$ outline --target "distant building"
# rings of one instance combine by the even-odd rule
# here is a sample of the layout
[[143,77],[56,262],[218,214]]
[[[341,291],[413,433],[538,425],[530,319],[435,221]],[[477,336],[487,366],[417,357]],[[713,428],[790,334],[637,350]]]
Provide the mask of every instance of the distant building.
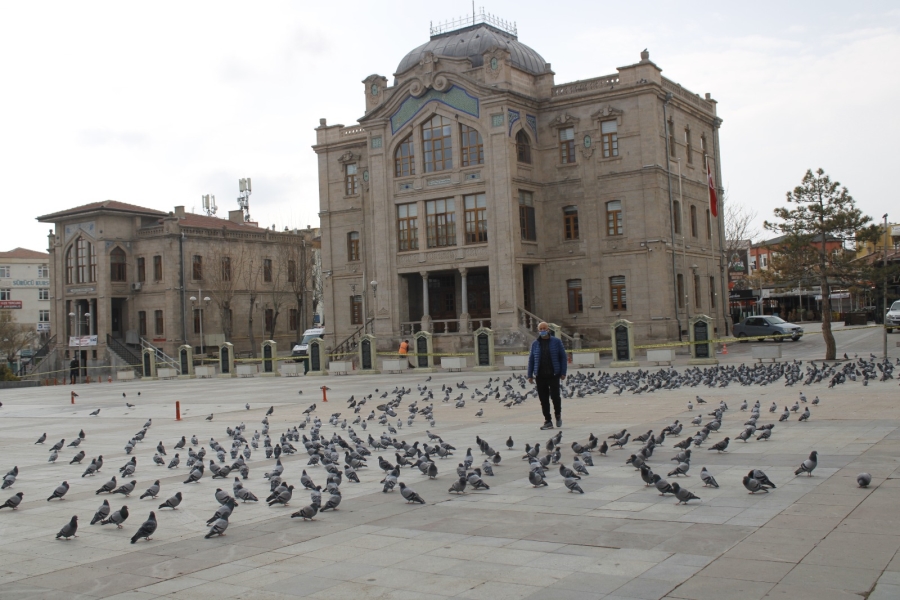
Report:
[[39,222],[55,224],[49,235],[51,287],[50,304],[62,359],[76,354],[84,365],[109,365],[108,350],[126,362],[132,362],[143,346],[154,346],[169,356],[176,356],[177,347],[187,343],[200,353],[229,340],[240,353],[255,352],[264,339],[275,339],[286,352],[312,323],[318,277],[317,256],[320,243],[318,229],[277,232],[244,221],[242,210],[231,211],[227,219],[189,213],[180,205],[169,213],[115,201],[102,201],[38,217]]
[[51,279],[48,253],[19,248],[6,252],[0,252],[0,310],[9,311],[18,323],[33,328],[45,339],[51,332],[51,306],[50,299]]
[[677,338],[688,317],[702,312],[714,318],[714,325],[724,336],[726,279],[720,221],[711,215],[706,167],[710,163],[715,181],[720,181],[716,101],[693,93],[664,76],[645,50],[637,62],[600,77],[557,85],[550,64],[518,39],[513,26],[479,14],[454,27],[434,27],[430,40],[409,52],[394,71],[393,80],[373,73],[363,81],[365,114],[353,126],[331,125],[321,118],[314,149],[319,159],[320,211],[326,310],[331,319],[327,339],[334,345],[366,327],[389,347],[418,330],[433,331],[437,348],[453,349],[472,344],[471,331],[483,325],[495,330],[498,346],[524,344],[538,319],[560,324],[565,334],[582,333],[590,344],[609,339],[609,325],[619,317],[633,321],[638,340]]
[[[884,250],[884,238],[882,237],[877,242],[873,241],[856,241],[856,255],[858,259],[872,254],[878,252],[883,254]],[[887,227],[889,233],[888,244],[888,249],[889,255],[891,250],[900,250],[900,224],[889,224]]]

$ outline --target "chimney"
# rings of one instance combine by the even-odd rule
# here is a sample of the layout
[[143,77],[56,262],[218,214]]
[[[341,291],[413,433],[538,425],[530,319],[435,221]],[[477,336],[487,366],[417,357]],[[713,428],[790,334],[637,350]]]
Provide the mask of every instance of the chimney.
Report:
[[228,213],[228,220],[234,223],[242,224],[244,222],[243,215],[243,211],[239,209],[237,210],[230,210]]
[[178,206],[174,207],[174,213],[177,217],[182,218],[186,217],[185,216],[185,207],[183,206]]

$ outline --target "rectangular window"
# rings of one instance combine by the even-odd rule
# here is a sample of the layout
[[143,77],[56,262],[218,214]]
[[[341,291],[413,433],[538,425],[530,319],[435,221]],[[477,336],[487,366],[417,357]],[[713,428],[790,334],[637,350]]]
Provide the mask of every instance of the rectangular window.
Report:
[[164,335],[164,319],[162,310],[155,310],[155,335]]
[[451,246],[456,244],[455,231],[455,201],[450,199],[426,201],[427,244],[429,248],[434,247]]
[[670,118],[667,125],[668,126],[668,130],[669,152],[671,157],[676,157],[675,134],[675,128],[674,121]]
[[39,310],[39,322],[42,323],[49,323],[50,321],[50,310]]
[[197,308],[193,310],[193,330],[195,334],[201,334],[202,313],[202,309]]
[[677,293],[678,297],[677,299],[679,308],[684,308],[685,304],[685,295],[684,278],[683,274],[677,274]]
[[673,210],[674,230],[676,234],[681,234],[682,230],[681,205],[679,201],[673,201]]
[[710,306],[713,310],[717,307],[716,300],[715,278],[711,276],[709,279],[710,301]]
[[147,336],[147,315],[146,311],[138,311],[139,331],[139,336]]
[[763,254],[761,255],[760,256],[761,262],[761,266],[762,268],[766,268],[768,264],[768,256],[767,254]]
[[345,165],[345,195],[349,196],[358,194],[358,167],[356,163]]
[[601,123],[601,136],[603,151],[603,157],[608,158],[618,156],[617,123],[614,119],[610,121],[605,121]]
[[0,300],[10,300],[12,299],[11,294],[11,289],[0,289]]
[[138,257],[137,262],[137,280],[142,283],[146,281],[146,262],[144,257]]
[[422,139],[424,154],[424,163],[426,173],[444,170],[453,168],[452,153],[451,120],[440,115],[436,115],[422,126]]
[[263,272],[264,282],[271,283],[273,280],[273,264],[272,259],[266,258],[263,261]]
[[38,267],[38,272],[37,276],[40,278],[50,278],[50,273],[49,266],[45,264]]
[[292,260],[288,260],[288,282],[293,283],[297,281],[297,276],[296,261]]
[[465,222],[465,235],[467,244],[487,242],[488,240],[486,210],[486,196],[483,194],[468,195],[464,196]]
[[398,243],[399,251],[418,250],[417,207],[417,203],[410,203],[408,204],[402,204],[397,206],[398,223]]
[[10,278],[11,276],[11,267],[9,266],[0,266],[0,278]]
[[564,236],[565,240],[578,240],[580,236],[579,231],[578,210],[576,206],[568,206],[563,208],[564,216]]
[[621,201],[618,200],[614,201],[606,202],[606,210],[607,232],[608,236],[618,236],[623,235],[623,214]]
[[461,143],[461,161],[463,167],[474,165],[483,164],[484,160],[483,140],[480,134],[477,130],[466,125],[460,125]]
[[356,325],[362,325],[362,295],[356,295],[350,297],[351,324]]
[[690,207],[691,237],[698,238],[698,219],[696,206],[692,205]]
[[299,311],[296,309],[289,309],[289,331],[297,331],[299,328]]
[[228,282],[226,281],[231,281],[232,276],[231,259],[228,255],[222,258],[222,262],[221,266],[222,270],[222,280]]
[[691,132],[689,127],[686,127],[684,133],[686,150],[687,162],[688,164],[692,164],[693,160],[692,157],[692,153]]
[[45,288],[42,288],[38,290],[39,294],[38,300],[49,300],[49,289]]
[[580,279],[567,280],[568,313],[579,313],[583,312],[582,289],[582,280]]
[[360,241],[359,232],[348,232],[347,242],[348,246],[347,257],[348,261],[360,261]]
[[274,326],[274,309],[268,307],[265,311],[265,331],[272,333]]
[[154,281],[158,282],[163,280],[163,271],[162,256],[157,255],[153,257]]
[[695,308],[701,308],[702,304],[701,300],[702,296],[701,285],[701,279],[699,275],[695,274],[694,277],[694,292]]
[[536,227],[535,212],[532,192],[519,190],[519,210],[521,237],[523,240],[536,241]]
[[559,144],[560,160],[561,164],[575,163],[574,127],[560,129],[558,133],[559,139]]
[[127,282],[126,256],[124,251],[120,248],[115,248],[110,254],[110,280],[113,282]]
[[712,230],[711,213],[709,209],[706,209],[706,219],[707,239],[710,240],[712,239]]
[[395,153],[395,177],[405,177],[415,174],[415,158],[413,137],[411,134],[399,144]]
[[611,311],[621,311],[626,310],[627,306],[626,291],[626,281],[624,276],[616,276],[610,278]]

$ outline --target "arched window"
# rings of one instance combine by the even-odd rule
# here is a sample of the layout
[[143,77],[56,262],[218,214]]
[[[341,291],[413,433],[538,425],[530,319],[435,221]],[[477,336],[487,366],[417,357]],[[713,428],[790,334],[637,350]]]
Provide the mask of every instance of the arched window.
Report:
[[532,164],[531,151],[531,146],[529,136],[521,129],[516,136],[517,161],[521,163],[528,164]]
[[97,260],[93,244],[83,237],[79,237],[68,250],[66,255],[67,283],[91,283],[96,282]]
[[426,173],[444,170],[453,169],[452,154],[452,143],[451,120],[440,115],[435,115],[422,126],[422,135],[425,171]]
[[110,280],[114,282],[123,282],[127,281],[126,274],[126,256],[124,251],[119,247],[117,247],[110,252]]
[[479,132],[475,129],[466,125],[460,125],[461,151],[461,161],[463,167],[480,164],[484,164],[484,158],[483,141]]
[[395,152],[395,177],[401,177],[415,175],[415,155],[412,134],[400,142]]

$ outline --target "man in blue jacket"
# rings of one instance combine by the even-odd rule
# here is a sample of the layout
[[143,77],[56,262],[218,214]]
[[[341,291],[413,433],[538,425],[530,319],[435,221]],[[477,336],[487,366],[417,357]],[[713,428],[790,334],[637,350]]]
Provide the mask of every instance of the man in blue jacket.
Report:
[[553,428],[550,409],[550,399],[552,397],[557,427],[562,427],[561,410],[560,382],[565,379],[567,370],[567,355],[561,340],[556,337],[550,336],[550,330],[547,322],[541,322],[538,326],[539,338],[532,343],[528,363],[527,376],[529,383],[533,383],[536,377],[536,385],[545,421],[541,429],[545,430]]

